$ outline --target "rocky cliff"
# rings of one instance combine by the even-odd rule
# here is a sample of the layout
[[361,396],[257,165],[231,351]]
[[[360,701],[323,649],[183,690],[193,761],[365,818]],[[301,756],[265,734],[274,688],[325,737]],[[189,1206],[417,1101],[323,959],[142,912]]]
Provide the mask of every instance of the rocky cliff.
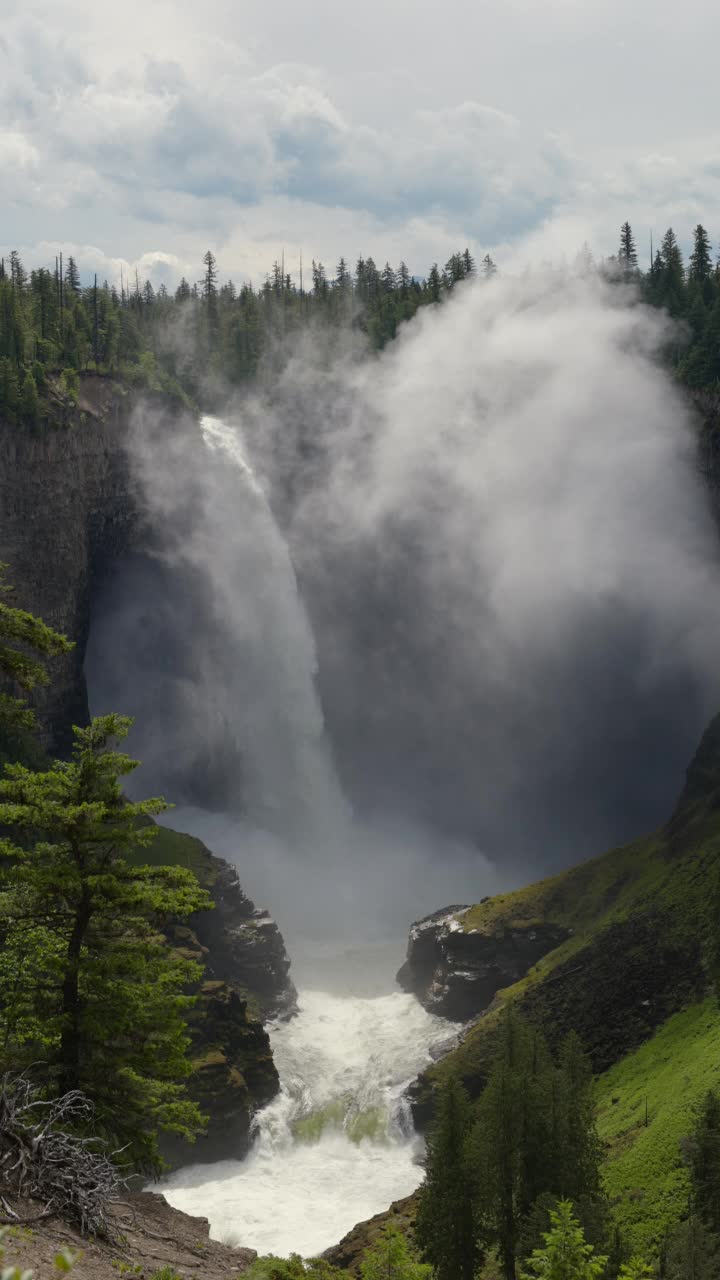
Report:
[[167,929],[168,942],[187,957],[202,961],[205,970],[197,991],[198,999],[190,1020],[193,1071],[188,1088],[209,1119],[207,1132],[192,1146],[180,1141],[167,1142],[163,1151],[173,1165],[241,1157],[250,1147],[252,1122],[256,1110],[276,1096],[280,1085],[265,1024],[266,1020],[291,1016],[296,1007],[296,992],[289,975],[290,963],[280,931],[266,911],[258,910],[242,890],[234,867],[212,854],[200,840],[162,827],[148,854],[156,862],[189,866],[216,903],[213,910],[196,914],[187,923],[171,923]]
[[8,578],[15,587],[15,604],[37,614],[76,643],[72,653],[52,661],[50,685],[38,691],[35,699],[45,746],[57,751],[67,748],[71,725],[87,720],[87,699],[83,670],[93,587],[105,564],[128,546],[135,520],[125,445],[135,397],[112,379],[85,377],[77,406],[59,398],[55,404],[53,425],[33,432],[0,421],[0,561],[8,564]]
[[[83,666],[95,592],[111,562],[137,545],[143,522],[133,492],[127,446],[137,394],[109,378],[85,377],[77,405],[58,393],[55,397],[52,423],[34,432],[0,422],[0,561],[7,563],[16,605],[38,614],[76,643],[71,653],[51,663],[49,684],[35,698],[43,744],[50,751],[62,753],[69,745],[72,725],[88,720],[88,704]],[[279,1083],[264,1022],[293,1012],[295,997],[283,940],[271,917],[246,898],[234,869],[193,838],[162,828],[147,855],[157,861],[191,866],[215,902],[215,909],[167,929],[170,944],[204,961],[205,971],[192,1021],[194,1072],[189,1086],[210,1117],[208,1132],[193,1149],[179,1145],[168,1153],[176,1162],[237,1156],[247,1149],[254,1110],[275,1095]],[[157,409],[167,414],[170,407],[163,402]]]
[[414,994],[429,1011],[456,1021],[467,1022],[485,1010],[499,990],[519,980],[534,963],[565,940],[569,931],[561,926],[541,923],[518,926],[502,926],[488,934],[476,928],[464,929],[463,920],[471,908],[467,906],[451,906],[443,909],[414,924],[411,928],[406,961],[398,973],[397,980],[403,989]]

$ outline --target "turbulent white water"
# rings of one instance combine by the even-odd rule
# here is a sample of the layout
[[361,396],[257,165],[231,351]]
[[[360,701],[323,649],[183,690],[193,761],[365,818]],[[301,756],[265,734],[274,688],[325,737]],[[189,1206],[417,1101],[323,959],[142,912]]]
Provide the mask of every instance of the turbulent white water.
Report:
[[356,1223],[386,1208],[392,1200],[412,1192],[421,1182],[422,1171],[417,1159],[422,1149],[402,1097],[404,1089],[429,1060],[431,1048],[448,1040],[455,1028],[425,1012],[412,997],[399,992],[370,998],[337,996],[310,990],[301,993],[299,1016],[271,1031],[273,1051],[283,1085],[279,1097],[257,1117],[257,1141],[247,1160],[195,1166],[175,1173],[161,1189],[176,1208],[209,1218],[212,1236],[283,1256],[294,1251],[310,1257],[340,1240]]

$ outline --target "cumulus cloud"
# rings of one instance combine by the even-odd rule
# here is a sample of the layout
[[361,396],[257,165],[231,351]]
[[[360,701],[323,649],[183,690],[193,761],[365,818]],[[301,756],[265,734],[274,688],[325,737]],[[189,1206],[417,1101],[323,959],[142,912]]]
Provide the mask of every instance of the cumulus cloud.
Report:
[[[185,0],[129,1],[119,11],[80,0],[37,0],[21,8],[10,2],[0,36],[0,154],[12,176],[5,222],[7,239],[33,256],[42,240],[92,244],[134,265],[147,253],[170,253],[188,270],[210,243],[229,274],[257,273],[301,234],[307,257],[335,257],[363,252],[385,259],[405,237],[404,256],[419,273],[451,243],[506,256],[526,237],[555,250],[557,224],[586,232],[599,254],[614,250],[618,222],[630,215],[642,239],[675,220],[681,233],[701,218],[711,226],[720,204],[709,91],[715,68],[703,73],[720,17],[708,0],[691,0],[669,25],[647,0],[633,6],[553,0],[468,6],[464,0],[448,0],[442,22],[406,0],[337,6],[314,0],[300,12],[286,0],[273,6],[250,0],[241,10],[227,0],[209,0],[201,12]],[[682,93],[683,65],[692,52],[692,92]],[[665,89],[671,66],[676,93]],[[571,256],[582,241],[564,247]]]

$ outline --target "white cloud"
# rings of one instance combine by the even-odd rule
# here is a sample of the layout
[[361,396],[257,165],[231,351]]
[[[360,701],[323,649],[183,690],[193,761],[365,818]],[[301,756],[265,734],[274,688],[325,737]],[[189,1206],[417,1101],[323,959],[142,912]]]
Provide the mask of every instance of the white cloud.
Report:
[[681,234],[698,220],[720,225],[719,134],[713,132],[703,70],[720,27],[720,15],[708,0],[691,0],[669,20],[646,0],[628,9],[617,0],[490,0],[480,8],[464,0],[446,0],[442,17],[406,0],[365,0],[363,6],[311,0],[303,7],[247,0],[240,11],[230,0],[207,0],[201,11],[187,0],[126,1],[121,10],[77,0],[35,0],[8,6],[0,37],[0,158],[12,177],[5,203],[5,237],[33,253],[43,241],[88,242],[134,263],[157,249],[187,265],[211,243],[234,275],[257,271],[292,242],[328,259],[357,251],[407,260],[416,272],[463,243],[508,256],[522,240],[572,255],[579,246],[563,237],[585,231],[600,254],[614,248],[618,222],[629,216],[645,232],[677,220]]

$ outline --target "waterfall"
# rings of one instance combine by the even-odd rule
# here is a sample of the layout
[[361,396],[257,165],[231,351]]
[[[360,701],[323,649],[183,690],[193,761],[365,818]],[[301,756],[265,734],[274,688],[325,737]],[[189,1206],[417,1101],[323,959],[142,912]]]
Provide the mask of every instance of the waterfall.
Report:
[[200,537],[203,568],[211,573],[215,612],[231,625],[229,641],[236,668],[229,681],[213,678],[206,690],[220,718],[231,714],[244,766],[245,812],[252,823],[273,828],[297,844],[335,846],[342,841],[350,823],[350,813],[337,780],[316,687],[317,659],[312,631],[299,591],[288,548],[246,455],[239,429],[216,417],[204,416],[199,426],[211,459],[201,510],[203,527],[194,534]]
[[415,1135],[403,1095],[405,1087],[429,1061],[432,1050],[452,1037],[456,1028],[426,1012],[412,997],[399,992],[370,998],[334,996],[317,990],[302,992],[299,1015],[289,1023],[271,1028],[273,1051],[283,1085],[277,1099],[257,1116],[255,1145],[247,1159],[184,1169],[168,1178],[160,1189],[174,1207],[209,1218],[213,1238],[240,1242],[263,1253],[314,1255],[335,1243],[358,1222],[386,1209],[392,1200],[411,1193],[422,1181],[421,1140]]

